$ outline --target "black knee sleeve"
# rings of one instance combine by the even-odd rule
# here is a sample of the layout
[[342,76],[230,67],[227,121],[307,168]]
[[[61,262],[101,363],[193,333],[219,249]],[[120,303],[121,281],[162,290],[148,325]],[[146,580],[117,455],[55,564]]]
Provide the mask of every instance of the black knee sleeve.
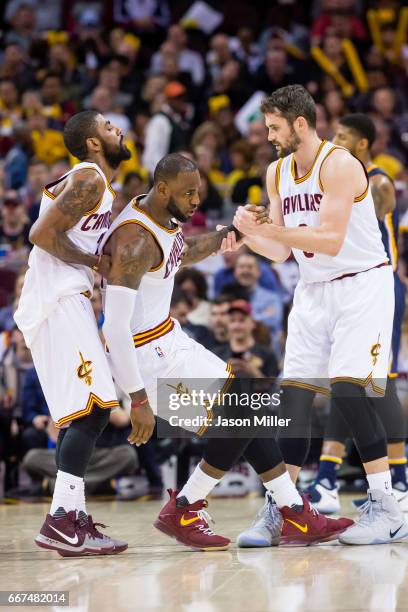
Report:
[[312,412],[312,408],[315,392],[294,386],[287,385],[282,387],[281,391],[280,416],[286,419],[290,418],[291,420],[288,427],[280,428],[278,432],[278,441],[285,463],[291,465],[302,466],[307,456],[310,446]]
[[386,434],[388,443],[399,443],[405,441],[406,433],[406,425],[402,406],[397,393],[396,384],[395,379],[388,378],[386,390],[384,397],[374,398],[371,400],[374,406],[377,410],[384,427]]
[[346,440],[351,437],[350,429],[347,422],[346,422],[342,413],[337,404],[331,399],[330,405],[330,409],[328,419],[326,424],[325,433],[325,440],[335,441],[340,443],[345,444]]
[[207,463],[218,470],[227,471],[231,469],[239,460],[243,456],[245,451],[251,440],[244,438],[209,438],[204,449],[203,458]]
[[96,406],[91,414],[79,419],[73,421],[70,426],[66,429],[64,435],[60,431],[61,440],[57,449],[57,468],[63,471],[83,478],[88,464],[95,446],[96,441],[109,422],[110,409],[102,409]]
[[283,461],[282,454],[276,440],[272,438],[254,438],[249,444],[245,450],[244,457],[253,468],[257,474],[262,474],[274,468]]
[[337,382],[332,385],[332,399],[341,413],[349,427],[350,431],[360,455],[361,460],[365,463],[371,461],[387,456],[386,435],[383,425],[372,402],[367,397],[364,388],[359,385],[348,382]]

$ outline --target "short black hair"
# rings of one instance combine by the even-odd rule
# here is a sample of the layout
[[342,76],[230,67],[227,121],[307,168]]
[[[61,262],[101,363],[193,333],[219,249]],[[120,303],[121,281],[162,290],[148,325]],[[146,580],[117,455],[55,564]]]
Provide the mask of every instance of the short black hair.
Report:
[[162,158],[158,163],[154,171],[153,179],[153,183],[156,184],[161,181],[167,181],[176,178],[179,173],[184,172],[193,172],[199,169],[198,168],[197,163],[178,153],[171,153]]
[[368,148],[370,149],[376,138],[376,130],[375,125],[371,118],[365,114],[361,113],[356,113],[352,114],[349,114],[339,119],[339,124],[352,130],[361,138],[367,139],[368,143]]
[[190,280],[195,286],[197,293],[197,297],[202,300],[206,300],[208,287],[207,282],[205,277],[198,269],[192,268],[183,267],[180,271],[177,272],[175,279],[175,284],[181,288],[181,286],[186,280]]
[[314,100],[307,90],[301,84],[295,84],[280,88],[275,91],[269,96],[262,101],[260,109],[262,113],[275,113],[278,111],[291,125],[300,116],[304,117],[311,128],[316,128],[316,109]]
[[94,110],[86,110],[73,115],[67,122],[64,127],[63,135],[65,145],[70,154],[82,161],[87,157],[88,153],[86,141],[89,138],[97,136],[97,129],[96,118],[100,113]]

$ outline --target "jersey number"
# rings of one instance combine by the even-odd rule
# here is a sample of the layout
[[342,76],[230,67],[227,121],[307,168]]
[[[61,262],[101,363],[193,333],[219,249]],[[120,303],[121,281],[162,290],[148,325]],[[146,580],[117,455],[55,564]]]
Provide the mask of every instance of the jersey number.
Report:
[[[307,258],[313,258],[315,254],[310,252],[303,251],[304,256]],[[303,223],[304,224],[299,224],[299,227],[305,227],[308,225]]]

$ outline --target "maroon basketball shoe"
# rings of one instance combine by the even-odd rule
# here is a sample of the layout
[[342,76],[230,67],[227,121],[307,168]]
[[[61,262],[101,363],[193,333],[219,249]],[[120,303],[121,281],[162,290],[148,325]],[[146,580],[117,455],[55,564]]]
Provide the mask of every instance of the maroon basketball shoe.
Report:
[[168,489],[170,499],[160,512],[154,524],[157,529],[169,536],[175,538],[178,542],[195,550],[201,550],[205,551],[216,550],[226,550],[230,544],[230,540],[222,536],[215,534],[209,527],[208,522],[211,518],[205,509],[208,505],[207,500],[200,500],[190,505],[185,497],[177,499],[177,491]]
[[335,539],[354,522],[348,518],[331,519],[320,513],[312,506],[305,495],[301,495],[303,502],[303,506],[297,505],[290,507],[285,506],[279,509],[283,519],[280,541],[280,546],[303,546],[325,542]]
[[35,542],[39,547],[57,551],[62,557],[72,557],[90,555],[103,555],[111,553],[114,549],[112,542],[104,542],[89,535],[86,526],[82,524],[76,517],[76,511],[71,511],[67,513],[63,508],[59,508],[53,515],[48,514],[42,527],[39,533],[35,539]]
[[94,523],[91,515],[85,515],[87,514],[81,510],[78,514],[78,519],[81,525],[86,528],[88,536],[93,539],[97,543],[101,544],[112,549],[104,554],[117,554],[124,551],[128,548],[127,542],[113,539],[99,531],[96,527],[106,528],[106,525],[99,523]]

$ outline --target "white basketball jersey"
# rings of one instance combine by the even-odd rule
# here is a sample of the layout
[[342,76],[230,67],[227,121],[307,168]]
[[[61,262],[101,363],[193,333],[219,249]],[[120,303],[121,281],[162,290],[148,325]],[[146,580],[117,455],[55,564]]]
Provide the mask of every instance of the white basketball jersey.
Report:
[[144,274],[137,293],[135,309],[132,319],[132,333],[136,346],[141,346],[173,330],[174,324],[169,315],[170,304],[174,283],[174,277],[181,264],[181,254],[184,244],[184,238],[181,228],[175,223],[174,228],[170,229],[160,225],[149,215],[139,207],[138,202],[146,195],[141,195],[131,201],[114,221],[101,242],[101,250],[115,230],[124,225],[131,223],[137,224],[145,229],[153,236],[161,251],[162,256],[159,264]]
[[[67,296],[85,292],[92,293],[94,282],[94,274],[88,266],[66,263],[34,245],[28,260],[29,269],[26,274],[18,308],[14,316],[19,329],[23,332],[27,345],[30,346],[40,325],[54,309],[60,298]],[[105,183],[105,190],[99,202],[92,210],[88,212],[66,233],[70,240],[82,250],[88,253],[96,253],[100,241],[110,224],[112,205],[115,194],[101,169],[96,164],[89,162],[82,162],[75,165],[71,170],[56,181],[47,185],[44,189],[40,207],[40,216],[46,211],[56,197],[53,192],[56,186],[64,180],[70,174],[78,170],[88,168],[93,169],[101,175]]]
[[[302,280],[307,283],[329,281],[347,274],[353,274],[370,269],[388,261],[382,241],[370,188],[368,186],[364,193],[355,198],[344,242],[337,256],[305,252],[298,249],[291,249],[298,263]],[[295,160],[293,154],[279,160],[276,170],[275,183],[281,200],[284,225],[288,227],[311,226],[320,226],[319,210],[324,191],[320,176],[321,165],[331,152],[339,148],[329,141],[322,141],[311,169],[302,177],[297,177]]]

